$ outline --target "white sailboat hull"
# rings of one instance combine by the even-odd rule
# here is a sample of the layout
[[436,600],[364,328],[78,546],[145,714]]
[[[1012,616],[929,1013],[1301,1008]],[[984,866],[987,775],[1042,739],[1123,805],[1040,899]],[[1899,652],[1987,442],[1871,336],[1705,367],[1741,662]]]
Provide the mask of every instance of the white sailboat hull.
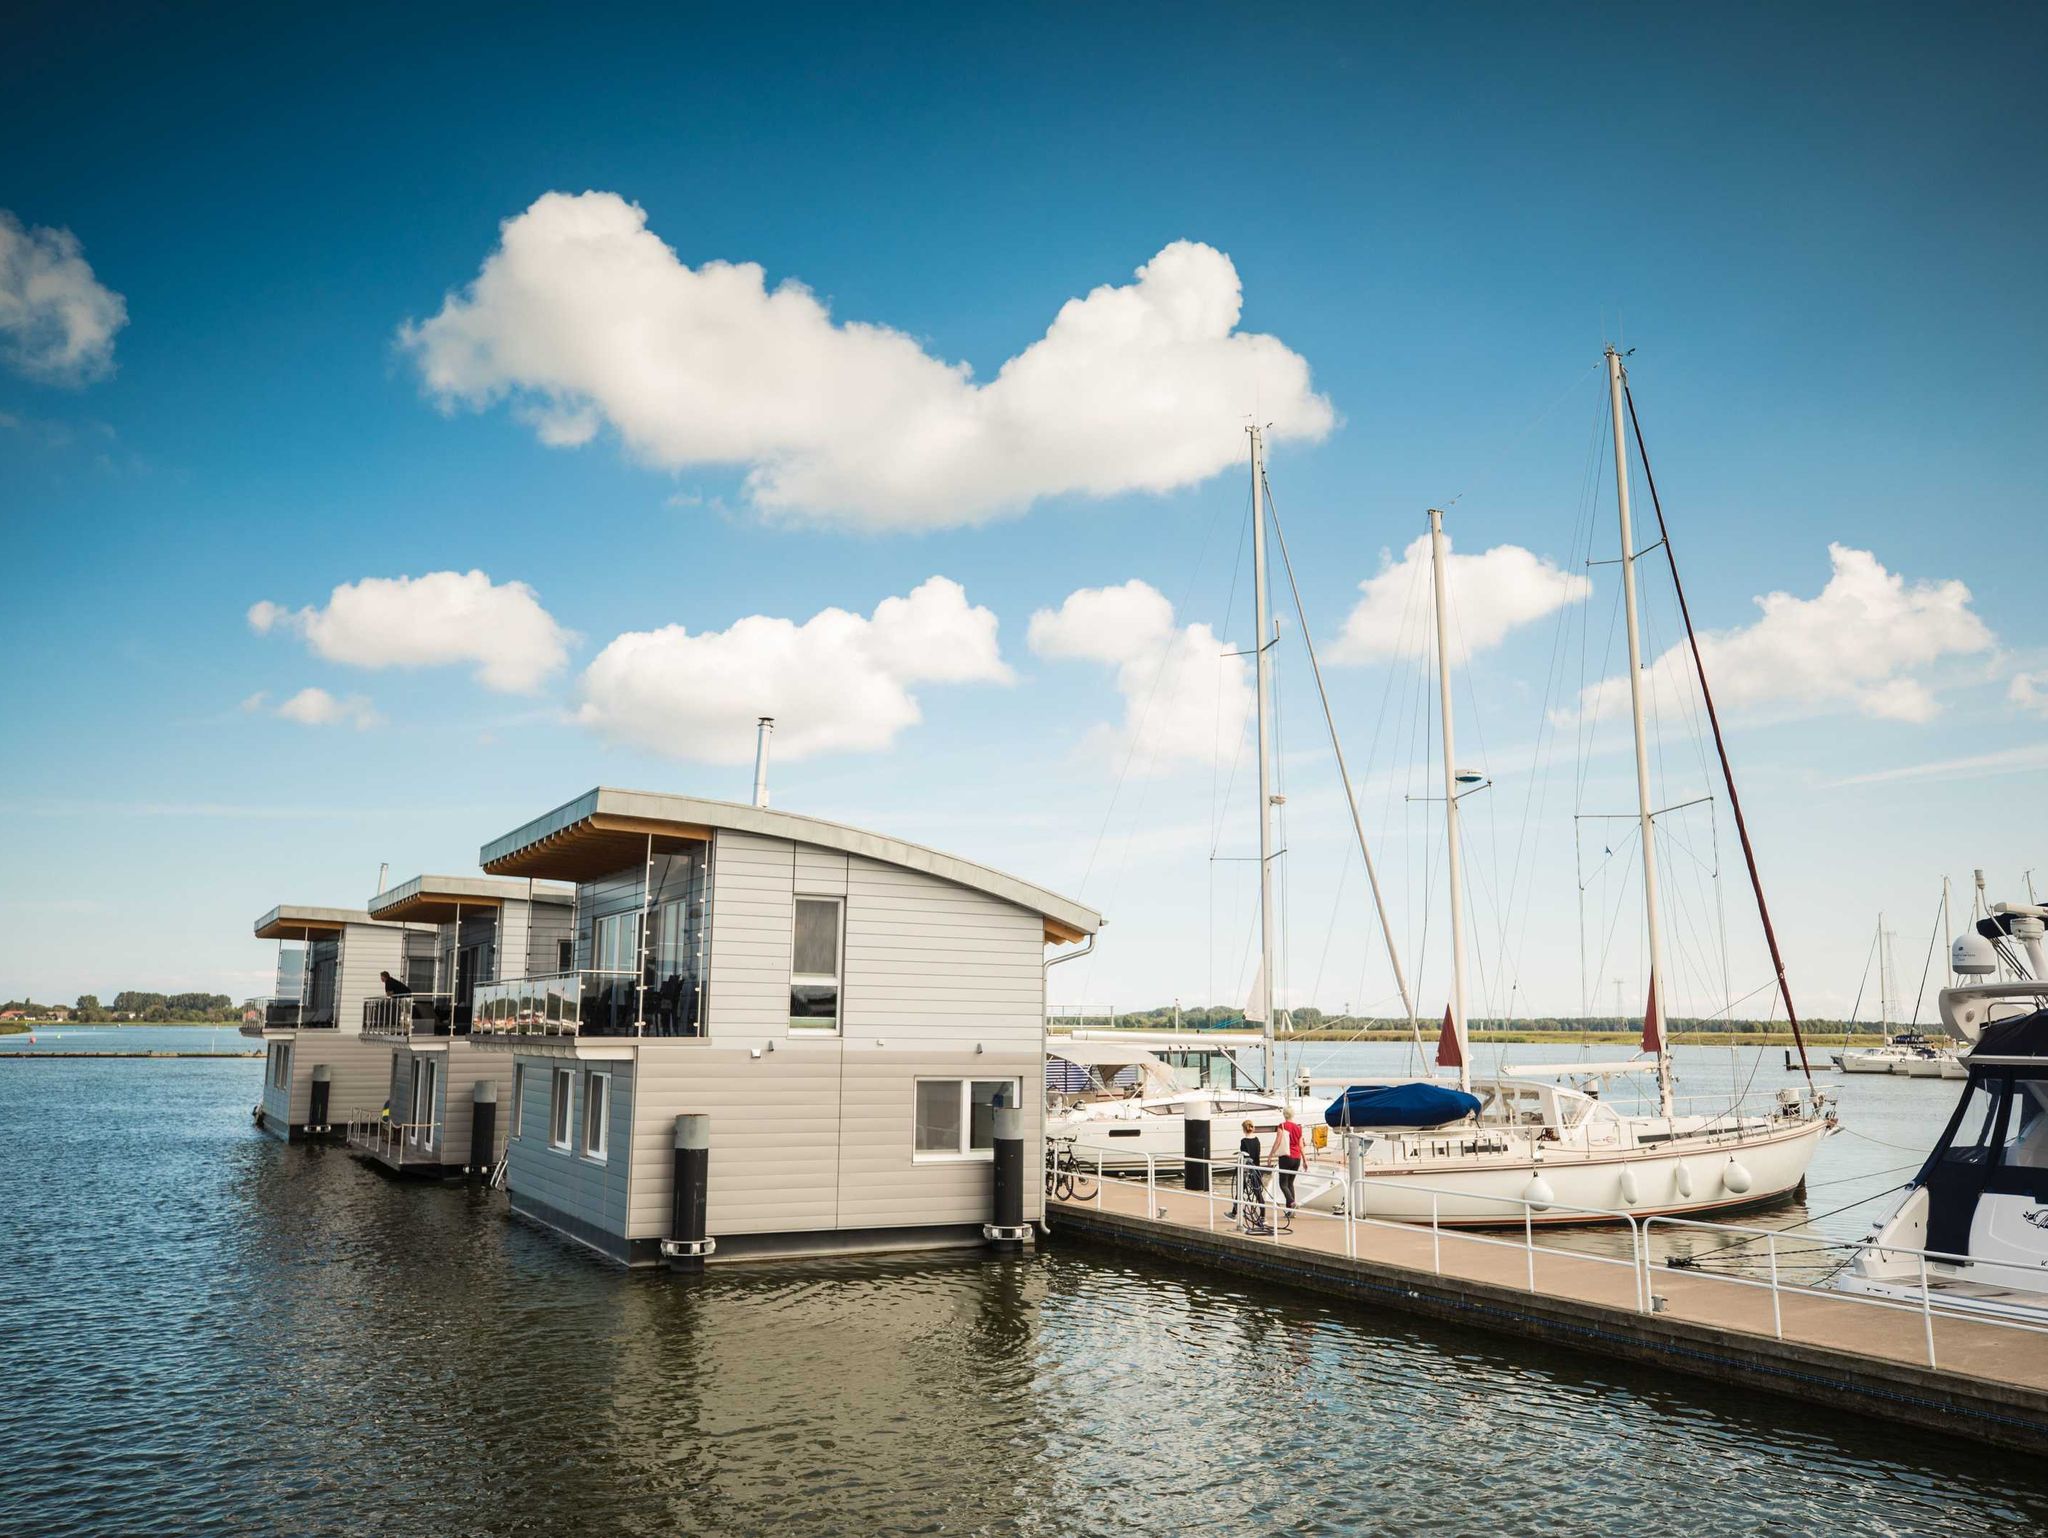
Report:
[[[1522,1199],[1537,1176],[1552,1192],[1548,1207],[1532,1215],[1537,1225],[1578,1224],[1601,1221],[1598,1216],[1574,1208],[1637,1216],[1691,1214],[1757,1205],[1792,1194],[1801,1185],[1820,1141],[1832,1129],[1823,1121],[1804,1120],[1757,1133],[1681,1139],[1669,1146],[1623,1150],[1503,1153],[1496,1159],[1466,1157],[1441,1163],[1420,1162],[1395,1170],[1366,1168],[1350,1210],[1365,1218],[1469,1226],[1523,1223]],[[1317,1173],[1333,1174],[1340,1196],[1344,1170],[1318,1161]]]

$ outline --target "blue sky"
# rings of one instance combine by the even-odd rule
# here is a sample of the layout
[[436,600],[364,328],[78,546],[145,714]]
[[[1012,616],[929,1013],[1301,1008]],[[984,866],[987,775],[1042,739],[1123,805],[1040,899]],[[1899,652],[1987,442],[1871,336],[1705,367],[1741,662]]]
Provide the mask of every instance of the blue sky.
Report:
[[[2048,882],[2037,789],[2048,766],[2048,651],[2038,637],[2048,205],[2037,8],[1479,8],[1437,17],[1355,9],[1043,8],[1028,18],[897,7],[530,14],[27,8],[0,69],[0,131],[15,149],[0,197],[23,241],[61,230],[126,320],[67,378],[17,330],[0,373],[0,509],[10,581],[1,614],[0,993],[55,996],[149,985],[259,992],[270,961],[248,924],[275,901],[361,902],[377,874],[472,868],[479,844],[599,782],[744,797],[748,772],[714,720],[655,734],[620,728],[648,698],[702,699],[705,678],[632,675],[599,699],[588,672],[618,636],[875,609],[942,575],[995,620],[994,652],[941,643],[956,676],[858,676],[922,717],[872,744],[777,760],[776,804],[865,823],[1009,868],[1105,907],[1102,955],[1053,974],[1062,998],[1126,1004],[1243,995],[1248,865],[1250,805],[1226,760],[1124,753],[1119,666],[1133,670],[1139,717],[1201,665],[1149,682],[1192,624],[1244,643],[1241,445],[1199,412],[1144,422],[1081,465],[1081,439],[1119,432],[1128,402],[1035,401],[1002,470],[921,487],[920,426],[860,386],[793,421],[788,378],[716,391],[726,426],[822,455],[824,488],[795,509],[763,506],[756,460],[705,462],[688,412],[631,439],[639,350],[673,318],[562,258],[534,283],[608,313],[628,354],[510,362],[530,311],[462,297],[513,222],[547,194],[609,194],[687,267],[743,261],[808,287],[837,324],[883,325],[983,383],[1044,335],[1060,309],[1188,240],[1228,255],[1247,333],[1277,339],[1334,417],[1326,432],[1277,433],[1271,472],[1318,639],[1332,649],[1364,582],[1447,500],[1460,553],[1512,545],[1579,572],[1581,520],[1613,548],[1611,488],[1589,474],[1605,342],[1624,344],[1699,623],[1720,633],[1755,624],[1760,594],[1816,601],[1840,544],[1927,601],[1843,625],[1844,609],[1794,610],[1779,631],[1732,640],[1734,743],[1798,989],[1816,1011],[1847,1008],[1881,906],[1916,977],[1941,878],[1988,866],[1996,897]],[[1576,896],[1570,815],[1632,804],[1610,719],[1581,770],[1568,747],[1536,776],[1529,749],[1606,656],[1613,569],[1593,567],[1593,596],[1513,628],[1461,673],[1461,740],[1485,745],[1497,823],[1471,850],[1494,993],[1543,1010],[1641,990],[1625,890]],[[324,607],[337,585],[474,570],[529,586],[566,650],[529,693],[489,689],[471,661],[367,667],[290,618],[259,635],[249,606]],[[1299,656],[1282,656],[1290,803],[1288,995],[1327,1007],[1388,1000]],[[1420,775],[1409,662],[1362,654],[1330,679],[1430,1014],[1443,995],[1438,838],[1400,793]],[[1133,621],[1119,642],[1030,645],[1032,615],[1137,578],[1174,605],[1167,632]],[[432,323],[452,293],[495,341],[477,404],[437,397],[401,328]],[[564,379],[603,381],[603,404],[568,395],[580,447],[538,442],[535,403]],[[1731,996],[1762,982],[1739,881],[1727,881]],[[376,722],[305,724],[276,710],[309,687]],[[1305,418],[1218,351],[1202,378]],[[1187,457],[1231,468],[1144,490],[1144,467]],[[1774,684],[1837,668],[1862,692]],[[1595,659],[1553,675],[1550,657],[1582,634]],[[1663,590],[1648,598],[1656,637],[1675,639]],[[687,374],[689,339],[653,349]],[[1001,515],[968,520],[972,483]]]

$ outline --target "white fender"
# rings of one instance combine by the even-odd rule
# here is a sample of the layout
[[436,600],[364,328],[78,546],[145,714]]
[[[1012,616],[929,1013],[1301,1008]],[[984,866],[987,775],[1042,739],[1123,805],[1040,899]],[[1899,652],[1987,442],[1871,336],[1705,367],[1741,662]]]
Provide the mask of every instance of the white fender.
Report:
[[1693,1183],[1689,1168],[1685,1163],[1681,1162],[1675,1166],[1675,1184],[1678,1195],[1682,1198],[1690,1198],[1693,1193]]
[[1640,1199],[1638,1185],[1632,1168],[1624,1167],[1621,1172],[1619,1183],[1619,1201],[1622,1206],[1634,1206]]
[[1752,1172],[1731,1156],[1722,1174],[1722,1180],[1725,1187],[1730,1193],[1738,1195],[1745,1193],[1751,1188],[1753,1181]]
[[1538,1174],[1532,1176],[1521,1192],[1521,1198],[1535,1210],[1545,1210],[1557,1200],[1555,1190]]

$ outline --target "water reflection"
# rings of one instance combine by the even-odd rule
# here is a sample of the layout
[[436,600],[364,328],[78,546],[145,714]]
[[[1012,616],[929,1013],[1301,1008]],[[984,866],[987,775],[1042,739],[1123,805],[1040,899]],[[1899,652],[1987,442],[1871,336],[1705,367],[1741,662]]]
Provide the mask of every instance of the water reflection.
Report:
[[1609,1526],[1706,1534],[1882,1528],[1934,1533],[2034,1532],[2048,1524],[2048,1488],[2021,1460],[1708,1386],[1067,1245],[1029,1261],[975,1257],[721,1269],[695,1281],[622,1275],[506,1218],[495,1195],[395,1185],[334,1150],[284,1149],[247,1128],[260,1064],[78,1062],[0,1072],[0,1240],[10,1264],[0,1268],[0,1434],[14,1454],[0,1493],[0,1531],[62,1535],[146,1530],[221,1533],[766,1532],[770,1531],[1578,1533]]

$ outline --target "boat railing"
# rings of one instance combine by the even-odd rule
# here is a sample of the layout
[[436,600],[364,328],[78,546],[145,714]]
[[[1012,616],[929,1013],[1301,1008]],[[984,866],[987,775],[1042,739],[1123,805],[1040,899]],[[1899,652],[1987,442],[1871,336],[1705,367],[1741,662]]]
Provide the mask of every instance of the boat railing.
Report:
[[[1359,1260],[1361,1229],[1430,1234],[1430,1271],[1443,1277],[1446,1229],[1453,1243],[1522,1252],[1525,1289],[1537,1292],[1539,1256],[1628,1270],[1635,1313],[1669,1313],[1672,1298],[1655,1290],[1661,1274],[1769,1292],[1773,1337],[1784,1340],[1787,1301],[1817,1300],[1920,1316],[1926,1365],[1938,1368],[1936,1321],[1994,1325],[2036,1335],[2048,1333],[2048,1323],[1937,1300],[1930,1284],[1929,1264],[1971,1263],[1967,1256],[1888,1245],[1878,1252],[1869,1242],[1837,1240],[1795,1228],[1771,1229],[1590,1207],[1524,1195],[1511,1196],[1399,1181],[1401,1193],[1430,1197],[1429,1216],[1375,1217],[1366,1208],[1370,1179],[1356,1181],[1324,1164],[1287,1172],[1275,1164],[1250,1165],[1233,1155],[1204,1160],[1168,1159],[1169,1167],[1206,1162],[1212,1172],[1209,1192],[1189,1192],[1181,1182],[1161,1186],[1159,1157],[1136,1150],[1118,1155],[1120,1161],[1144,1159],[1145,1214],[1165,1218],[1171,1209],[1160,1204],[1162,1188],[1176,1201],[1200,1200],[1209,1232],[1240,1226],[1239,1213],[1260,1210],[1268,1221],[1248,1233],[1282,1247],[1294,1224],[1334,1226],[1345,1258]],[[1865,1251],[1904,1258],[1919,1270],[1918,1298],[1897,1298],[1825,1286],[1824,1282]],[[1764,1269],[1760,1275],[1699,1267],[1699,1255],[1656,1256],[1656,1236],[1682,1229],[1713,1235],[1727,1248],[1764,1247],[1749,1258]],[[1627,1254],[1609,1255],[1537,1242],[1538,1225],[1560,1222],[1610,1225],[1627,1231]],[[1328,1212],[1297,1204],[1285,1229],[1271,1221],[1279,1199],[1278,1179],[1291,1172],[1300,1181],[1331,1182],[1346,1187],[1342,1209]],[[1068,1140],[1065,1152],[1084,1171],[1093,1163],[1094,1187],[1072,1204],[1103,1210],[1111,1186],[1135,1186],[1140,1176],[1108,1168],[1105,1149],[1079,1149]],[[1466,1211],[1474,1200],[1499,1205],[1504,1216],[1492,1234],[1444,1221],[1445,1210]],[[1822,1266],[1795,1265],[1794,1269],[1826,1269],[1820,1282],[1785,1276],[1782,1262],[1818,1252],[1841,1257]],[[2048,1263],[1996,1262],[2000,1268],[2048,1270]],[[1257,1189],[1243,1183],[1250,1172],[1261,1176]],[[1318,1185],[1302,1194],[1313,1199]]]
[[695,1023],[676,1019],[672,996],[655,987],[643,987],[640,973],[628,970],[576,969],[549,974],[478,984],[472,997],[472,1038],[684,1037],[702,1034]]
[[411,993],[406,995],[373,997],[363,1000],[363,1035],[410,1037],[418,1035],[444,1036],[466,1034],[470,1030],[472,1014],[471,1004],[458,1002],[453,995],[445,993]]

